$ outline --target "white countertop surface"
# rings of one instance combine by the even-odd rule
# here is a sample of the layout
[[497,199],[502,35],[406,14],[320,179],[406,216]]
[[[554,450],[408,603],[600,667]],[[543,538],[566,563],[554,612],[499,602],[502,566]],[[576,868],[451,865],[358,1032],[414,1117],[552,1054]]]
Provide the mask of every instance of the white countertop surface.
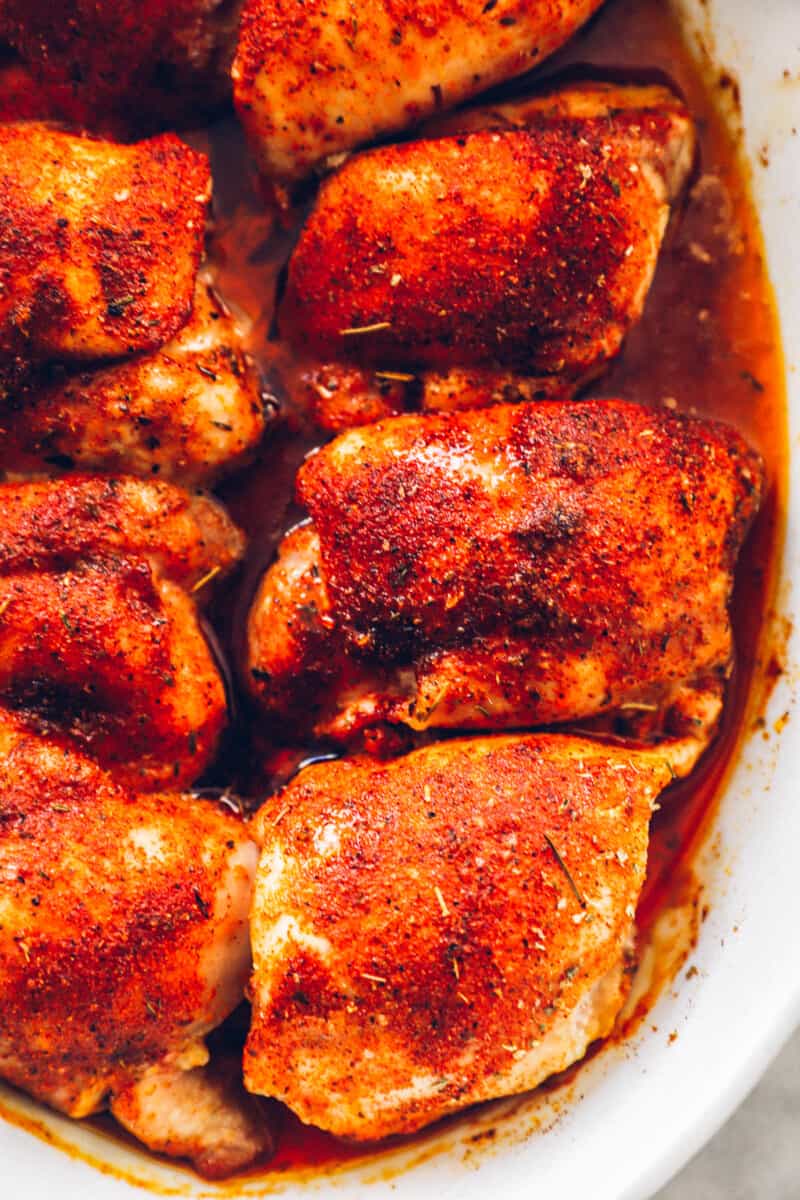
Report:
[[779,1056],[761,1082],[737,1112],[712,1140],[669,1185],[656,1194],[653,1200],[797,1200],[800,1196],[800,1031],[798,1031]]

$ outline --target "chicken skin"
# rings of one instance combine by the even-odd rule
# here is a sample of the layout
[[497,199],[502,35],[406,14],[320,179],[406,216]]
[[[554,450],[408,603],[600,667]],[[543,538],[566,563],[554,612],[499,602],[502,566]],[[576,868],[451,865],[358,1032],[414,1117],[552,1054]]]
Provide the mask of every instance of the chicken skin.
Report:
[[407,0],[385,0],[357,10],[346,0],[245,0],[233,73],[235,102],[264,174],[284,185],[303,177],[326,159],[372,139],[415,124],[443,108],[451,108],[492,85],[522,73],[540,63],[568,39],[599,7],[602,0],[501,0],[487,5],[483,0],[460,0],[446,10],[429,0],[411,5]]
[[175,336],[191,315],[196,276],[203,246],[210,187],[209,161],[169,134],[134,145],[119,145],[71,135],[29,123],[0,127],[0,397],[26,377],[32,366],[52,360],[83,361],[110,358],[157,348]]
[[0,39],[13,46],[32,71],[40,91],[48,98],[52,114],[95,129],[105,129],[110,125],[162,125],[186,116],[209,113],[230,91],[229,66],[233,54],[240,0],[131,0],[60,0],[56,7],[48,0],[0,0]]
[[[465,130],[357,155],[325,183],[292,256],[279,316],[281,334],[310,365],[289,388],[326,428],[342,428],[404,407],[457,408],[568,394],[599,373],[619,351],[628,330],[640,318],[658,258],[671,204],[686,180],[694,155],[694,129],[684,105],[665,88],[589,85],[458,117]],[[376,404],[376,388],[386,399]]]
[[479,412],[409,415],[345,433],[305,461],[297,477],[297,496],[312,518],[285,537],[277,561],[263,578],[249,618],[248,679],[277,733],[288,736],[310,724],[316,736],[347,740],[364,728],[388,721],[418,730],[458,728],[495,729],[570,721],[609,712],[657,714],[659,726],[676,735],[694,732],[698,752],[712,731],[733,654],[728,606],[737,554],[760,499],[763,472],[758,456],[728,427],[622,401],[502,405]]
[[214,804],[185,796],[136,794],[118,785],[98,765],[61,740],[33,736],[5,713],[0,713],[0,967],[0,1076],[74,1118],[86,1116],[109,1105],[119,1120],[155,1149],[192,1158],[200,1170],[211,1175],[231,1171],[270,1147],[270,1133],[250,1098],[210,1067],[203,1038],[239,1003],[249,969],[248,913],[258,850],[239,820]]
[[71,372],[53,367],[16,392],[0,413],[5,434],[0,451],[0,467],[28,474],[76,465],[85,469],[109,471],[122,470],[145,476],[157,474],[187,486],[208,482],[240,465],[262,437],[266,421],[260,381],[243,351],[237,326],[202,277],[196,285],[193,314],[177,336],[157,351],[87,371]]
[[23,725],[42,734],[62,733],[111,772],[116,781],[140,791],[186,786],[199,777],[212,758],[227,718],[225,687],[201,626],[193,589],[232,567],[243,553],[243,538],[218,505],[207,497],[190,495],[170,485],[133,479],[76,476],[65,480],[0,485],[0,708],[14,713]]
[[609,1034],[626,995],[625,952],[631,946],[635,906],[645,875],[649,819],[656,797],[671,779],[670,764],[661,754],[610,747],[585,739],[542,735],[455,740],[429,746],[387,763],[360,758],[319,764],[303,771],[255,820],[262,848],[251,921],[253,1022],[245,1053],[245,1084],[252,1091],[284,1100],[303,1120],[349,1138],[372,1139],[411,1131],[475,1102],[527,1090],[582,1057],[592,1041]]

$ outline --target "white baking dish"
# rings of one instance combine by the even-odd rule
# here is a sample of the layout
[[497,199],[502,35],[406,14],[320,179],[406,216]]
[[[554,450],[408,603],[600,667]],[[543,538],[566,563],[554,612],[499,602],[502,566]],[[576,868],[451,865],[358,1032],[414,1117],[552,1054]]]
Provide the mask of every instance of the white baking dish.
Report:
[[[754,732],[729,783],[711,837],[715,846],[700,868],[711,910],[689,964],[659,1001],[638,1033],[622,1046],[611,1046],[580,1071],[575,1082],[555,1093],[491,1107],[434,1134],[414,1149],[385,1153],[371,1162],[303,1180],[274,1176],[215,1187],[3,1092],[2,1100],[41,1124],[50,1140],[79,1148],[80,1158],[0,1121],[0,1195],[40,1200],[123,1200],[137,1183],[167,1194],[194,1197],[334,1192],[344,1200],[358,1196],[462,1197],[553,1195],[565,1200],[589,1194],[594,1200],[635,1200],[649,1196],[701,1146],[746,1094],[800,1019],[800,718],[796,713],[800,635],[790,636],[786,671],[771,697],[767,728],[786,712],[790,715],[782,734]],[[792,448],[800,435],[800,5],[797,0],[676,0],[691,30],[701,35],[715,62],[740,80],[746,142],[780,314],[786,356]],[[800,578],[800,468],[795,461],[778,612],[788,617]]]

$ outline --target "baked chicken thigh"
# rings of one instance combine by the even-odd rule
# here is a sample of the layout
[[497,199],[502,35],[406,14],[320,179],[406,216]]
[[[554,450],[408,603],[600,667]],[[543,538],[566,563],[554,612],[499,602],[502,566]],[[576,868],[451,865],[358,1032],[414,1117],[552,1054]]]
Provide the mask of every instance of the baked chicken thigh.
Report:
[[209,481],[238,467],[261,438],[265,427],[265,406],[259,379],[243,350],[237,325],[202,277],[196,285],[192,316],[174,338],[157,351],[89,370],[66,370],[62,365],[44,370],[0,407],[4,435],[0,449],[0,466],[11,472],[35,473],[61,466],[110,471],[121,470],[175,480],[186,486]]
[[698,752],[713,729],[733,653],[728,607],[737,552],[759,503],[763,471],[758,457],[729,427],[621,401],[502,405],[479,412],[404,416],[343,434],[307,460],[297,476],[297,496],[312,518],[288,534],[259,588],[249,619],[248,676],[274,731],[287,737],[310,723],[316,736],[347,740],[363,728],[386,722],[421,730],[457,728],[492,729],[570,721],[603,713],[647,714],[657,727],[694,736]]
[[210,1066],[203,1038],[239,1003],[249,968],[248,914],[257,850],[240,821],[211,803],[181,795],[139,795],[116,784],[107,773],[60,738],[45,739],[29,733],[3,711],[0,720],[0,1076],[73,1117],[87,1116],[109,1105],[120,1121],[155,1150],[192,1158],[202,1172],[214,1175],[231,1171],[270,1147],[270,1132],[250,1098]]
[[260,812],[255,825],[262,847],[251,922],[253,1020],[244,1058],[246,1086],[252,1091],[284,1100],[302,1120],[351,1138],[372,1139],[412,1131],[468,1104],[529,1089],[583,1056],[592,1041],[609,1033],[626,996],[625,954],[631,948],[635,907],[645,874],[649,818],[656,798],[672,777],[665,755],[611,747],[587,740],[547,735],[455,740],[429,746],[384,764],[372,759],[341,760],[309,767]]
[[378,0],[358,10],[347,0],[246,0],[233,69],[234,95],[238,111],[265,174],[284,184],[305,176],[325,158],[353,148],[376,137],[415,124],[436,111],[452,107],[496,83],[533,68],[564,43],[599,6],[602,0],[460,0],[446,9],[430,0]]
[[287,384],[297,403],[328,428],[341,428],[409,407],[438,408],[476,407],[501,401],[569,395],[599,372],[619,351],[628,329],[640,319],[657,261],[671,206],[687,178],[694,154],[694,129],[684,105],[665,88],[588,84],[512,104],[459,115],[446,124],[455,132],[356,156],[325,183],[292,256],[279,316],[281,332],[307,365]]
[[133,479],[76,476],[65,480],[0,485],[0,708],[13,712],[24,726],[43,734],[62,733],[110,771],[114,779],[139,791],[185,786],[200,776],[213,756],[227,717],[225,687],[201,626],[193,588],[235,565],[243,550],[243,538],[218,505],[207,497],[190,495],[170,485]]
[[0,389],[26,376],[32,364],[53,360],[95,360],[155,349],[176,334],[191,314],[196,275],[202,251],[211,184],[207,158],[168,134],[134,145],[119,145],[71,135],[29,123],[0,127]]
[[31,124],[0,128],[0,421],[4,430],[0,466],[13,473],[37,473],[53,467],[73,466],[161,475],[189,484],[207,481],[241,462],[265,431],[265,412],[259,379],[244,350],[242,332],[199,272],[211,185],[208,160],[170,135],[128,146],[76,137]]

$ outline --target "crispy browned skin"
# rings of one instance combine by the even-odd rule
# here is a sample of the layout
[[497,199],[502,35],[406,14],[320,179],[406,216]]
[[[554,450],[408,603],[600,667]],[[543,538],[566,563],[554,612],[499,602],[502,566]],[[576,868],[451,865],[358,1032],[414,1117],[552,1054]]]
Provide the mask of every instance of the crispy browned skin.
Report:
[[650,807],[671,777],[669,765],[656,753],[635,752],[575,738],[544,735],[456,740],[431,746],[387,763],[358,758],[309,767],[261,811],[255,827],[263,845],[251,921],[253,1022],[245,1054],[245,1083],[253,1091],[282,1099],[304,1120],[350,1138],[371,1139],[415,1129],[470,1103],[529,1089],[581,1057],[591,1041],[609,1033],[626,993],[621,968],[645,871]]
[[207,482],[240,465],[264,434],[265,410],[259,378],[243,351],[241,337],[233,320],[202,279],[197,283],[193,315],[177,336],[158,351],[91,370],[76,372],[53,367],[13,394],[0,414],[4,434],[0,448],[0,465],[9,471],[31,473],[75,466],[106,471],[123,470],[147,476],[156,475],[188,485]]
[[384,0],[357,9],[345,0],[246,0],[233,70],[235,103],[265,174],[286,183],[304,176],[325,157],[352,148],[379,135],[414,124],[435,111],[452,106],[498,82],[528,70],[551,54],[598,8],[601,0],[501,0],[488,6],[483,0]]
[[170,134],[133,145],[119,145],[66,134],[33,124],[0,126],[0,390],[26,374],[31,364],[53,359],[90,360],[155,349],[174,336],[190,316],[197,271],[203,245],[210,184],[209,161]]
[[686,107],[666,88],[622,87],[589,83],[493,109],[478,109],[448,120],[455,132],[357,156],[325,183],[292,257],[280,317],[280,330],[297,352],[326,366],[288,386],[327,428],[341,428],[410,407],[443,408],[477,407],[501,400],[570,395],[618,353],[628,329],[639,319],[655,269],[670,205],[690,172],[695,137]]
[[0,39],[12,45],[29,64],[41,91],[49,100],[53,115],[95,128],[104,127],[112,117],[126,118],[131,125],[165,123],[197,110],[204,113],[230,91],[228,68],[233,51],[239,0],[115,0],[60,0],[56,6],[48,0],[0,0]]
[[505,367],[546,375],[562,375],[568,358],[579,376],[618,345],[635,301],[641,305],[656,259],[668,209],[644,173],[630,174],[631,155],[618,152],[600,127],[587,131],[589,144],[581,144],[575,131],[553,125],[542,131],[489,131],[382,148],[354,158],[325,183],[292,257],[280,317],[281,333],[324,361],[345,358],[370,366],[447,369],[455,358],[463,366]]
[[192,587],[213,571],[219,574],[234,565],[243,550],[242,536],[215,502],[168,485],[135,480],[77,476],[61,481],[0,485],[0,702],[34,730],[66,734],[111,771],[116,779],[143,791],[190,784],[212,759],[227,715],[224,685],[201,627]]
[[[681,188],[686,169],[687,150],[690,159],[695,147],[694,132],[686,105],[670,87],[657,83],[621,83],[587,78],[574,83],[546,83],[513,99],[492,103],[479,102],[453,112],[435,116],[424,125],[420,131],[423,136],[448,136],[486,129],[535,129],[553,122],[583,121],[606,117],[610,136],[634,133],[643,158],[654,166],[665,179],[668,194],[673,198]],[[647,121],[642,125],[638,118],[647,113],[672,117],[672,131],[665,136],[663,123]],[[688,134],[690,141],[688,148],[683,140]],[[624,116],[622,125],[616,121]]]
[[420,729],[437,727],[496,728],[571,720],[613,710],[654,710],[673,704],[684,687],[718,688],[731,666],[732,646],[728,607],[737,552],[760,500],[761,461],[729,427],[616,400],[570,404],[525,404],[443,415],[402,416],[342,435],[306,461],[298,476],[297,495],[312,521],[290,535],[262,583],[250,614],[248,669],[252,688],[283,735],[311,723],[318,734],[346,738],[364,726],[387,720]]
[[[178,795],[139,795],[119,787],[100,767],[65,744],[29,735],[0,715],[0,1074],[38,1098],[76,1117],[118,1102],[125,1123],[157,1148],[207,1161],[236,1159],[236,1166],[254,1156],[253,1140],[243,1148],[223,1132],[227,1125],[247,1123],[248,1106],[201,1069],[208,1057],[202,1038],[239,1003],[249,967],[248,912],[257,852],[241,822],[212,803]],[[167,1146],[163,1133],[202,1108],[204,1099],[216,1102],[218,1130],[207,1133],[195,1119],[194,1135]],[[145,1094],[152,1108],[176,1095],[180,1104],[164,1115],[161,1143],[139,1118]],[[134,1110],[131,1095],[137,1088],[141,1101]],[[260,1149],[269,1143],[268,1130],[262,1131]],[[191,1069],[191,1080],[181,1081],[181,1072]]]

